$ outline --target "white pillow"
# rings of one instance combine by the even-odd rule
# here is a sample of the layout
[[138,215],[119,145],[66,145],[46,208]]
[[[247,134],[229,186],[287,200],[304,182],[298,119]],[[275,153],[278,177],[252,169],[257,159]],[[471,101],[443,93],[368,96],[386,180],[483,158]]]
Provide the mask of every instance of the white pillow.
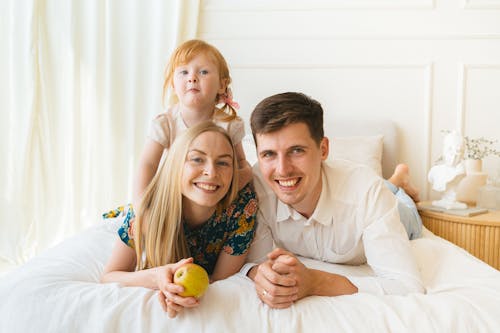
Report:
[[382,176],[382,165],[383,139],[383,135],[378,135],[376,136],[362,136],[340,137],[333,137],[330,141],[330,159],[343,159],[348,160],[365,165],[373,169],[378,175]]

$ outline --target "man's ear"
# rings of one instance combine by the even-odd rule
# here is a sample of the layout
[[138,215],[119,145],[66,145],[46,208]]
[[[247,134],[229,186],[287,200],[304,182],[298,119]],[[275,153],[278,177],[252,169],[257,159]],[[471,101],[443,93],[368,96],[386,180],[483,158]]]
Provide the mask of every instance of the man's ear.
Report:
[[329,154],[329,140],[327,137],[323,137],[320,143],[321,157],[323,161],[327,159]]

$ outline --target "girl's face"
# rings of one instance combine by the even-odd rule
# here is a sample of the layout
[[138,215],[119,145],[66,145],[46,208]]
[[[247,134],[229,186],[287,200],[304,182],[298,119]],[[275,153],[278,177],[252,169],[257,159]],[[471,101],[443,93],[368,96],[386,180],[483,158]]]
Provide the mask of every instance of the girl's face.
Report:
[[214,208],[224,197],[228,191],[233,178],[233,150],[231,145],[227,139],[223,134],[216,132],[204,132],[192,141],[186,157],[181,183],[182,193],[184,197],[184,202],[190,205],[190,209],[197,208]]
[[184,107],[189,108],[204,109],[212,111],[216,103],[217,95],[225,92],[226,84],[220,80],[219,72],[217,67],[209,57],[204,54],[200,54],[192,58],[188,63],[176,67],[174,71],[173,84],[174,91],[178,97],[180,102]]

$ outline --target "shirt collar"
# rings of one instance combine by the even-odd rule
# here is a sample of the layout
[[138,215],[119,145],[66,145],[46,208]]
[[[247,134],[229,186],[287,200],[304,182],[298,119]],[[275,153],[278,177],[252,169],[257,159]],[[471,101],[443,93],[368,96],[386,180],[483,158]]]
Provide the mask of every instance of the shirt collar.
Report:
[[[330,202],[333,202],[332,193],[330,187],[331,185],[327,178],[322,166],[321,176],[322,178],[322,189],[318,203],[311,217],[307,220],[306,224],[310,224],[313,220],[325,226],[330,226],[333,221]],[[278,223],[291,219],[295,221],[307,219],[290,206],[277,199],[276,215]]]
[[333,185],[330,178],[329,180],[327,176],[329,174],[324,171],[324,165],[322,165],[322,189],[318,203],[311,217],[319,223],[325,226],[329,226],[332,225],[333,221],[332,203],[334,202],[334,198],[332,188]]
[[278,222],[283,222],[287,220],[291,219],[295,221],[302,219],[306,219],[303,216],[290,206],[277,199],[276,216],[277,223]]

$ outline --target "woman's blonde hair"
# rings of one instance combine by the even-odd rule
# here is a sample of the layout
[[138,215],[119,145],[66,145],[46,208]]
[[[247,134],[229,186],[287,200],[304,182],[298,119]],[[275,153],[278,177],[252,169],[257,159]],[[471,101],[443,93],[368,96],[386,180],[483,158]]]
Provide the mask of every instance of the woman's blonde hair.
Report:
[[[169,151],[166,159],[146,189],[138,208],[134,228],[134,239],[138,270],[173,263],[190,256],[183,230],[181,181],[187,154],[193,140],[203,133],[208,132],[217,132],[222,134],[231,145],[233,156],[233,177],[227,193],[219,203],[216,211],[220,211],[231,203],[236,196],[238,189],[236,173],[237,169],[237,162],[233,144],[231,139],[225,130],[210,121],[206,121],[190,128],[175,140]],[[143,253],[145,253],[145,260],[143,260]]]
[[[163,86],[163,101],[166,98],[168,91],[172,89],[173,85],[173,79],[175,68],[186,64],[198,55],[202,53],[209,57],[218,68],[219,76],[219,80],[226,83],[226,92],[232,80],[229,73],[229,68],[226,61],[220,52],[212,45],[204,41],[196,39],[192,39],[185,42],[179,46],[177,48],[172,54],[165,70],[165,78]],[[223,121],[231,121],[237,117],[236,110],[230,105],[225,103],[221,108],[215,107],[215,112],[214,116]],[[220,97],[218,94],[213,102],[217,104]]]

